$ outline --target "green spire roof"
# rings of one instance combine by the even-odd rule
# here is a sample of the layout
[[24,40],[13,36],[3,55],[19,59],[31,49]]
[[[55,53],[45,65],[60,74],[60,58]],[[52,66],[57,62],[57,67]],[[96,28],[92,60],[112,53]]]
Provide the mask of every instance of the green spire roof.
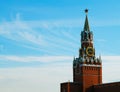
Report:
[[86,16],[84,27],[84,31],[90,31],[88,19],[87,15],[88,11],[87,9],[85,10]]

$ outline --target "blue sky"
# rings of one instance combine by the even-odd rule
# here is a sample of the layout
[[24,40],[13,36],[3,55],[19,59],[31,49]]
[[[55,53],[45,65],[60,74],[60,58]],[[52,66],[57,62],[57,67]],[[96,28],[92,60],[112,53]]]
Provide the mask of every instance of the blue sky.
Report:
[[[69,80],[73,81],[72,80],[72,61],[74,56],[78,57],[78,51],[80,47],[80,33],[83,29],[85,17],[84,9],[88,8],[89,10],[88,17],[91,31],[93,31],[94,35],[94,46],[96,50],[96,56],[102,55],[103,67],[103,82],[120,81],[120,74],[118,74],[119,70],[120,60],[120,40],[119,42],[120,36],[120,14],[119,10],[120,10],[119,0],[88,0],[18,0],[1,0],[0,7],[0,12],[1,10],[0,17],[0,91],[3,92],[43,92],[41,91],[47,92],[51,91],[52,92],[59,92],[59,83]],[[112,74],[110,75],[108,79],[108,74]]]

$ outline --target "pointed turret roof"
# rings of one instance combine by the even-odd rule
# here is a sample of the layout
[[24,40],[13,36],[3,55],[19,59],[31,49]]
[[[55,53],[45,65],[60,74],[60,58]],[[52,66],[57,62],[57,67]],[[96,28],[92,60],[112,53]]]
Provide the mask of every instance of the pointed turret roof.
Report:
[[86,16],[84,27],[84,31],[90,31],[90,29],[88,19],[87,15],[88,11],[88,9],[85,10]]

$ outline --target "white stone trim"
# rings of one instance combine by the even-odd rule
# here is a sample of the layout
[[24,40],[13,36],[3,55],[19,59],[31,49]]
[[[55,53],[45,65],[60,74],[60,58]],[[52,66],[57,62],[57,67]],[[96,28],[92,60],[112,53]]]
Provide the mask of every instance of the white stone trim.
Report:
[[82,66],[87,66],[98,67],[103,67],[101,65],[97,65],[85,64],[80,64],[80,68]]

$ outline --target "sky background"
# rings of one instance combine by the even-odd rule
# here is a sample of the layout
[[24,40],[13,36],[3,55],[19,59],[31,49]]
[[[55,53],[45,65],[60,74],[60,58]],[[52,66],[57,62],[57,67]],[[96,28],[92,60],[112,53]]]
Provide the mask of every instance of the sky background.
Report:
[[60,83],[65,82],[69,80],[72,81],[72,66],[73,56],[78,57],[78,51],[80,47],[80,33],[83,29],[85,19],[85,15],[84,11],[87,7],[89,10],[88,17],[91,31],[93,31],[94,35],[94,46],[96,50],[96,54],[97,58],[100,54],[102,56],[103,72],[103,83],[109,82],[120,81],[120,66],[119,68],[120,62],[120,9],[119,0],[1,0],[0,5],[0,65],[0,92],[60,92]]

